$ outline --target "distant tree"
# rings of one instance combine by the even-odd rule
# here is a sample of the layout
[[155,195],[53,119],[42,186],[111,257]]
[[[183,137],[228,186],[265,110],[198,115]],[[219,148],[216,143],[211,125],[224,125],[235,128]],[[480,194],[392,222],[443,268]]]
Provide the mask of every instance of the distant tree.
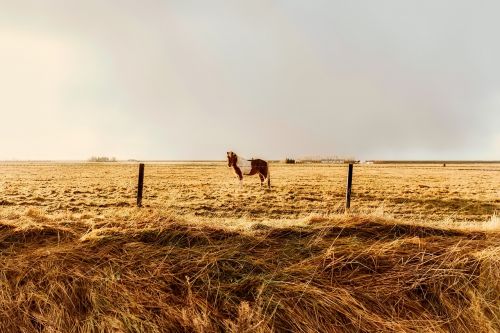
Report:
[[115,162],[118,160],[114,157],[110,157],[112,158],[101,156],[93,156],[87,161],[92,162]]

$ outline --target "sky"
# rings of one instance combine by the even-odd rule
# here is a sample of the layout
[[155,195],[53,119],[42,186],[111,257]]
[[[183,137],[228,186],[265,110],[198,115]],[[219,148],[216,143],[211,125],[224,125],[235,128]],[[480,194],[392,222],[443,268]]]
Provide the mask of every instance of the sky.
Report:
[[112,156],[122,159],[224,160],[227,151],[232,150],[244,157],[275,159],[308,156],[352,156],[358,159],[466,159],[500,160],[500,84],[499,1],[425,0],[348,0],[215,0],[211,1],[49,0],[0,0],[0,160],[24,159],[37,160],[80,160],[95,156]]

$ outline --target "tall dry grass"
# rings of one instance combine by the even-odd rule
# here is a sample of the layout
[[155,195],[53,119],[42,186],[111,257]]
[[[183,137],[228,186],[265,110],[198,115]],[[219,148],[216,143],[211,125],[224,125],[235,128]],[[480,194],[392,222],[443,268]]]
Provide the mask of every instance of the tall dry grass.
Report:
[[303,219],[299,223],[249,222],[245,227],[229,228],[229,222],[186,220],[167,211],[153,210],[118,210],[100,215],[63,213],[48,215],[39,209],[13,210],[0,214],[0,332],[360,332],[500,332],[500,231],[494,227],[487,231],[431,227],[371,216],[319,216]]

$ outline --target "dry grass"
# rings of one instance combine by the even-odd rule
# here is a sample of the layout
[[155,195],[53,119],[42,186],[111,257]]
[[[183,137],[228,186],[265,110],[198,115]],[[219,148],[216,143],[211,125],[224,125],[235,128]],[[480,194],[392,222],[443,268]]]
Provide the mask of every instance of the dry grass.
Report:
[[[240,191],[223,165],[147,166],[145,209],[133,208],[136,165],[0,165],[0,332],[270,332],[500,332],[500,226],[495,212],[498,208],[498,167],[475,166],[444,168],[416,166],[399,169],[375,166],[356,167],[353,212],[341,215],[344,167],[272,166],[274,189],[260,190],[256,179]],[[455,209],[449,200],[470,203]],[[443,196],[443,187],[458,194]],[[414,208],[412,214],[406,211],[407,204]],[[200,177],[200,170],[210,177]],[[409,199],[399,203],[404,194]]]
[[[326,215],[343,211],[345,189],[346,167],[335,165],[295,165],[271,164],[273,189],[269,191],[259,189],[259,182],[257,177],[245,179],[245,186],[241,191],[231,170],[223,163],[208,164],[146,164],[144,204],[148,207],[170,211],[175,214],[215,218],[241,218],[254,220],[299,218],[315,214]],[[356,165],[354,171],[352,212],[362,214],[377,212],[384,215],[404,219],[420,219],[438,221],[449,219],[456,221],[484,221],[500,210],[500,164],[452,165],[448,164],[445,168],[439,165]],[[0,207],[36,207],[48,212],[70,211],[90,214],[102,212],[108,209],[133,207],[135,203],[135,188],[137,181],[137,165],[112,163],[108,164],[0,164]]]
[[196,224],[157,210],[135,210],[126,214],[119,211],[91,219],[77,214],[47,215],[29,208],[24,214],[2,216],[0,227],[1,274],[0,305],[0,332],[181,332],[246,331],[335,332],[494,332],[500,329],[500,232],[461,231],[410,225],[373,217],[315,217],[285,226],[256,223],[250,228],[235,230],[202,222]]

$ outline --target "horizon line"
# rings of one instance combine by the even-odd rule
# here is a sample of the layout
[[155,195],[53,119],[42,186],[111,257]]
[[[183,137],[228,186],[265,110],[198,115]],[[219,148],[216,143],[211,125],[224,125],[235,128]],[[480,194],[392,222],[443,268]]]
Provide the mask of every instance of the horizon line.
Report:
[[[79,163],[100,164],[111,163],[109,164],[118,163],[129,163],[150,162],[157,163],[166,162],[170,163],[203,162],[225,162],[225,159],[188,159],[186,160],[178,159],[117,159],[114,161],[89,161],[86,159],[19,159],[1,160],[0,158],[0,163],[25,163],[29,162],[48,163],[52,162],[67,163]],[[309,159],[305,158],[303,159],[297,158],[296,161],[316,162],[329,161],[352,161],[359,162],[388,163],[469,163],[500,163],[500,160],[486,159],[473,159],[469,160],[465,159],[451,159],[447,160],[427,159],[375,159],[359,160],[343,159],[333,160],[328,158],[320,159]],[[280,162],[285,161],[285,159],[269,159],[270,162]]]

